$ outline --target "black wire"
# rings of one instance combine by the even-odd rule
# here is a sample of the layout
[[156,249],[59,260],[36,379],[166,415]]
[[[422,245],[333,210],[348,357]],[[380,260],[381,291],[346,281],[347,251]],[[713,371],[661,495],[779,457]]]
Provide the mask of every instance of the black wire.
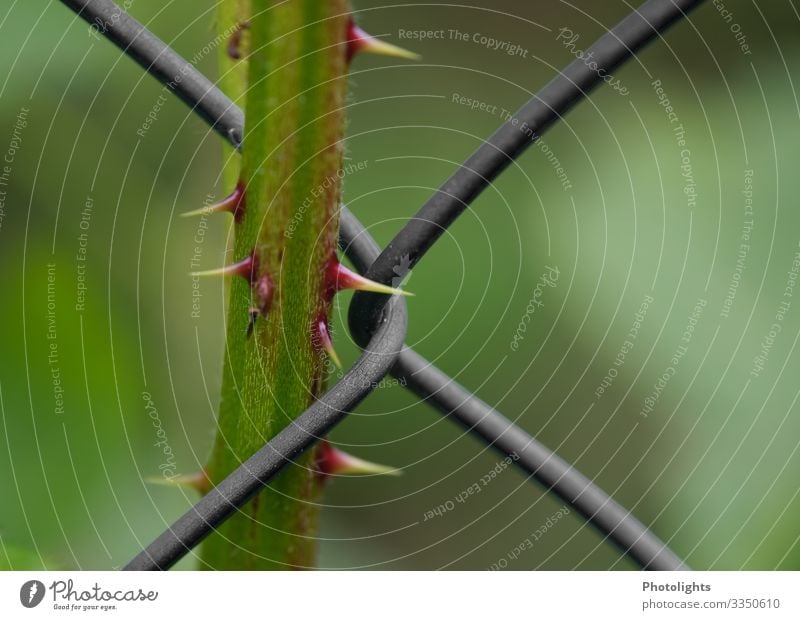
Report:
[[[405,347],[397,357],[397,337],[405,332],[405,306],[394,300],[388,306],[389,312],[378,323],[376,332],[356,366],[317,402],[213,490],[131,562],[125,569],[165,569],[170,567],[241,506],[283,467],[325,434],[368,393],[396,358],[392,374],[405,379],[409,388],[446,415],[453,418],[503,454],[515,456],[516,465],[578,511],[643,568],[663,570],[687,569],[686,565],[649,530],[587,478],[496,411],[460,386],[411,349]],[[244,114],[214,85],[145,28],[108,0],[61,0],[91,22],[99,19],[106,27],[102,33],[162,81],[171,79],[176,68],[182,72],[182,79],[172,86],[176,93],[228,140],[238,147],[243,132]],[[378,255],[378,247],[350,211],[342,207],[340,244],[360,271],[366,271]]]
[[425,401],[455,420],[502,454],[511,457],[514,464],[582,515],[620,549],[643,568],[649,570],[690,570],[688,566],[655,535],[629,512],[589,479],[567,462],[494,409],[461,386],[411,349],[405,347],[391,372],[394,377],[404,379],[409,388]]
[[[501,172],[576,104],[584,98],[617,68],[676,21],[705,0],[648,0],[604,35],[587,50],[582,58],[577,58],[527,102],[465,161],[394,237],[368,271],[366,277],[386,284],[398,276],[393,269],[402,264],[410,270],[453,222]],[[349,308],[349,326],[355,340],[361,344],[366,342],[386,300],[380,295],[358,292]]]
[[60,0],[86,21],[96,26],[98,32],[120,47],[126,55],[132,58],[161,83],[168,87],[194,111],[227,139],[237,146],[241,143],[244,113],[225,96],[219,88],[201,73],[189,62],[178,54],[135,19],[129,16],[124,9],[111,0]]

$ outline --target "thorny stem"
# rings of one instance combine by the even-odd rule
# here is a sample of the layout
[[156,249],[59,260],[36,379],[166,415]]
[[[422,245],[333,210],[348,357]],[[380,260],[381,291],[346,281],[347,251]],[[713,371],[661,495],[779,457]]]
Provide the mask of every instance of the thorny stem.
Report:
[[[299,414],[321,393],[325,353],[313,343],[312,326],[330,313],[330,297],[326,295],[325,270],[336,248],[340,186],[338,171],[342,166],[343,108],[346,84],[347,0],[295,0],[276,4],[268,0],[225,0],[220,3],[218,31],[237,34],[238,58],[222,58],[223,86],[234,100],[244,96],[247,124],[242,147],[241,178],[245,194],[245,208],[236,224],[231,263],[253,255],[251,276],[231,278],[225,361],[218,434],[207,472],[213,483],[221,480]],[[265,490],[207,539],[202,548],[203,567],[230,570],[300,568],[314,566],[317,501],[322,484],[313,466],[314,453],[309,453],[281,473]],[[232,163],[225,172],[231,189],[235,182]]]

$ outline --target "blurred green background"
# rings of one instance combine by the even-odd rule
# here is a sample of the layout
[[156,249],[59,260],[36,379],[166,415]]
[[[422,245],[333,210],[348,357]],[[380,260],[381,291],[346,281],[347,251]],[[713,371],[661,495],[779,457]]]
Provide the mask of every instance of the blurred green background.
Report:
[[[583,470],[699,569],[800,569],[800,417],[798,411],[800,292],[793,289],[800,238],[799,116],[800,18],[790,3],[709,3],[614,75],[630,94],[603,87],[555,127],[477,200],[410,276],[410,344]],[[0,8],[0,150],[13,161],[0,163],[0,241],[3,339],[0,471],[0,565],[104,569],[120,566],[197,498],[190,492],[146,483],[166,465],[158,440],[167,441],[179,473],[191,473],[204,464],[214,436],[224,332],[222,283],[202,282],[199,318],[194,318],[190,262],[198,245],[202,269],[223,264],[228,217],[188,220],[176,216],[230,190],[216,182],[223,162],[219,139],[110,43],[97,39],[62,4],[13,1]],[[573,57],[558,37],[561,27],[579,35],[574,48],[584,49],[629,10],[625,2],[479,2],[474,5],[403,5],[355,0],[361,26],[424,55],[418,65],[377,57],[357,59],[352,70],[347,156],[366,168],[345,177],[345,201],[383,245],[459,163],[502,121],[501,109],[514,110]],[[396,384],[379,388],[332,436],[355,455],[404,468],[403,477],[336,480],[326,492],[320,535],[320,565],[325,568],[448,569],[630,569],[634,566],[573,514],[559,519],[527,551],[512,552],[557,514],[561,505],[510,467],[462,504],[454,499],[497,465],[499,457]],[[210,76],[217,75],[212,2],[168,3],[134,0],[129,11]],[[336,321],[337,349],[348,363],[358,355],[344,328],[349,296],[341,296]],[[514,57],[472,40],[476,34],[522,46]],[[445,30],[442,40],[401,40],[399,30]],[[659,79],[678,119],[671,123],[651,83]],[[548,267],[560,270],[555,286],[535,288]],[[628,336],[647,298],[652,298],[634,340]],[[513,351],[512,341],[526,312],[531,321]],[[459,96],[485,103],[483,111],[458,102]],[[454,508],[426,521],[426,514],[444,504]],[[157,118],[137,135],[152,110]],[[147,413],[146,392],[158,414]],[[527,310],[534,295],[543,306]]]

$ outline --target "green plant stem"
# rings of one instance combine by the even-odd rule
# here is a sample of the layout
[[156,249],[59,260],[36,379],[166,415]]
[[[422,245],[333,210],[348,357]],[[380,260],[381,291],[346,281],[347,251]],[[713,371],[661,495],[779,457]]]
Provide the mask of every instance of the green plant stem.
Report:
[[[300,414],[323,388],[324,355],[312,341],[312,324],[320,317],[328,317],[330,303],[325,296],[324,268],[336,248],[340,183],[337,173],[342,166],[343,111],[346,83],[345,38],[348,11],[347,0],[292,0],[278,4],[265,0],[226,0],[222,5],[218,27],[222,33],[231,29],[231,23],[249,12],[249,24],[241,53],[247,65],[247,88],[235,85],[243,72],[237,67],[222,81],[234,98],[244,92],[247,123],[243,144],[241,177],[246,189],[244,216],[236,223],[232,263],[253,254],[256,260],[255,278],[269,277],[275,289],[269,310],[257,318],[251,337],[247,335],[251,309],[262,301],[246,278],[234,277],[230,283],[226,349],[218,434],[207,472],[213,483],[220,480]],[[311,466],[314,455],[310,453],[291,466],[203,544],[202,561],[205,568],[233,570],[313,567],[321,480]],[[231,67],[227,59],[223,61],[223,73]]]
[[[245,26],[250,16],[250,0],[226,0],[217,5],[217,31],[223,43],[216,48],[220,72],[218,86],[234,103],[243,108],[245,104],[245,97],[248,81],[247,77],[248,63],[244,56],[245,47],[249,45],[249,32]],[[235,148],[226,141],[223,145],[224,166],[223,180],[226,187],[231,188],[237,183],[241,172],[241,160]],[[241,58],[232,58],[229,53],[232,37],[238,36]]]

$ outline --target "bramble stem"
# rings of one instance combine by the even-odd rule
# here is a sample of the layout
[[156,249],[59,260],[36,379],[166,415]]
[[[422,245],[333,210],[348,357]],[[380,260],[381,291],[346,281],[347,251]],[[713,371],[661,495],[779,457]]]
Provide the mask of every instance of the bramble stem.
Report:
[[[325,268],[336,249],[340,187],[338,172],[342,165],[343,111],[346,83],[347,0],[295,0],[276,4],[267,0],[226,0],[220,4],[218,31],[231,33],[246,15],[247,27],[238,38],[240,60],[223,58],[223,86],[234,100],[243,93],[247,120],[243,142],[241,172],[245,195],[243,215],[236,224],[232,263],[252,255],[254,268],[249,277],[231,279],[219,431],[207,472],[214,483],[222,479],[305,409],[322,390],[324,353],[312,341],[312,324],[330,313],[330,300],[325,294]],[[313,566],[321,479],[309,466],[314,455],[309,453],[278,476],[265,490],[205,541],[202,553],[203,567],[230,570],[300,568]],[[246,71],[233,63],[247,63]],[[255,324],[249,325],[255,308]],[[271,294],[263,293],[268,283]]]

